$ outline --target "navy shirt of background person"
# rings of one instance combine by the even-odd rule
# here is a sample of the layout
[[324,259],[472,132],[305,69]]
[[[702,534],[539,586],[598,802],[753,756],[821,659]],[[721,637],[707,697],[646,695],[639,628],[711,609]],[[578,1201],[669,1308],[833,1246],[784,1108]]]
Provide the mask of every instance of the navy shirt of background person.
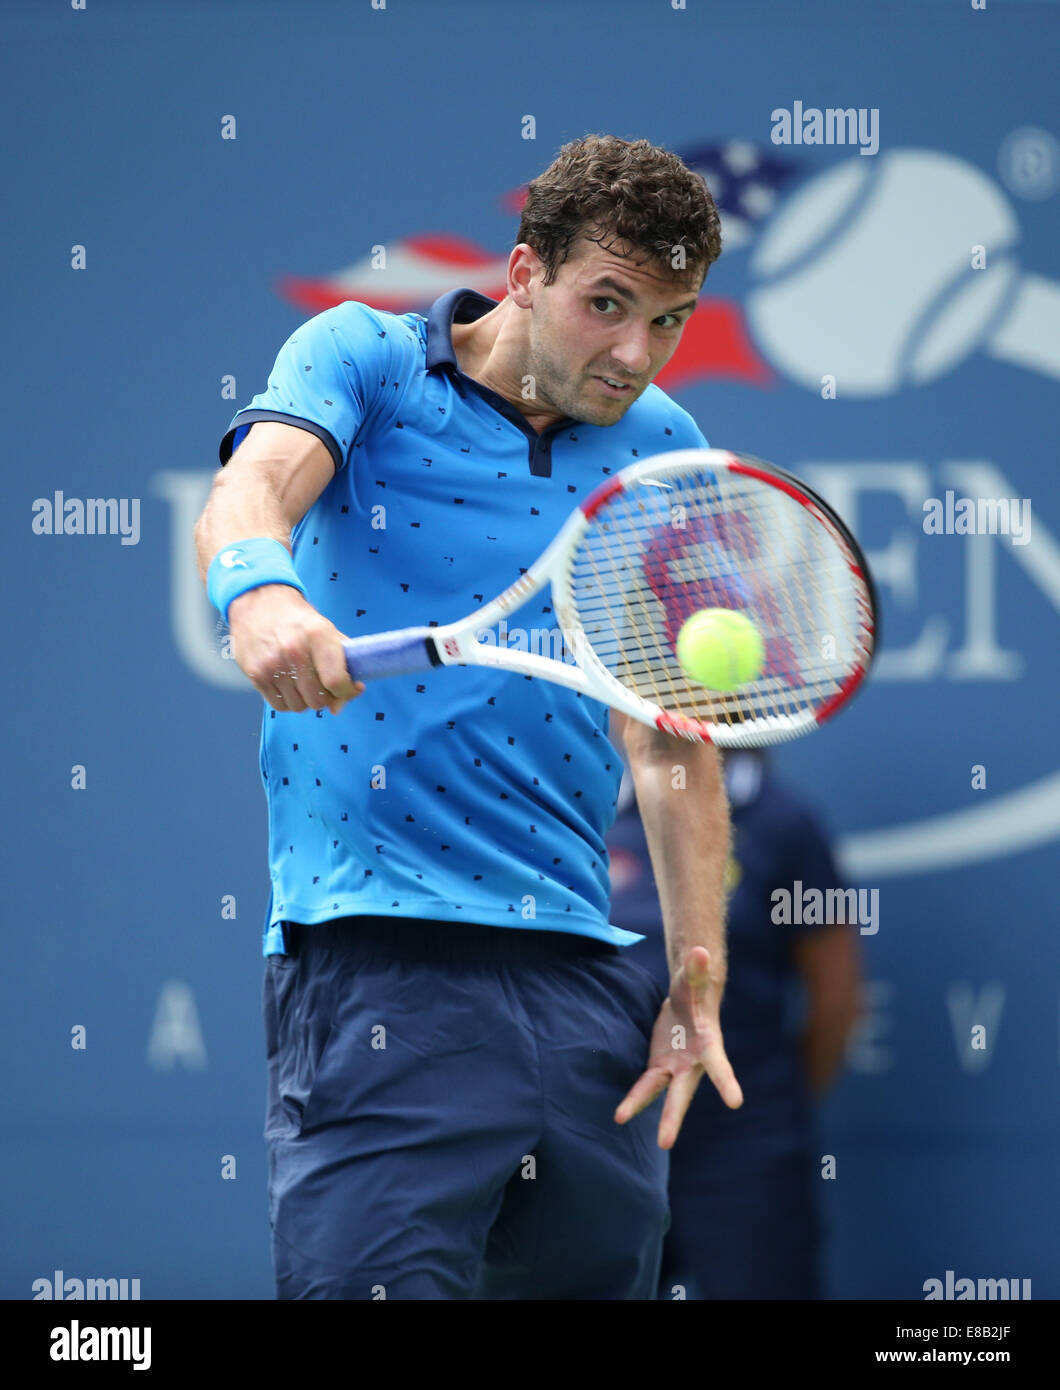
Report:
[[[671,1221],[660,1278],[659,1298],[736,1299],[820,1298],[819,1251],[821,1234],[815,1187],[820,1180],[813,1143],[812,1099],[802,1052],[797,1008],[799,969],[794,948],[800,935],[836,928],[778,925],[772,921],[772,890],[802,881],[803,889],[842,887],[826,837],[810,809],[771,772],[763,754],[743,751],[725,755],[725,778],[732,811],[732,852],[727,870],[729,965],[720,1019],[726,1048],[746,1097],[742,1109],[729,1111],[709,1083],[699,1085],[670,1160]],[[618,816],[607,840],[611,861],[613,924],[645,934],[647,940],[630,948],[630,956],[668,990],[669,978],[659,904],[643,829],[628,771],[620,791]]]

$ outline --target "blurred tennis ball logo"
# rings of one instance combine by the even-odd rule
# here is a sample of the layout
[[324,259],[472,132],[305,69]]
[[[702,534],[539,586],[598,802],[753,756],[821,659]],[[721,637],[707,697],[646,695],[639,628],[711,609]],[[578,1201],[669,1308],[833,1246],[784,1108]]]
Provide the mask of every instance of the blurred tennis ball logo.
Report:
[[763,640],[755,625],[747,615],[737,610],[710,607],[694,613],[683,624],[677,637],[676,654],[680,665],[689,678],[710,689],[723,692],[731,691],[756,679],[762,669],[765,654]]
[[[816,391],[828,373],[837,373],[840,394],[852,397],[881,396],[940,377],[977,350],[1055,378],[1060,376],[1060,350],[1054,328],[1057,285],[1046,278],[1022,271],[1015,254],[1020,225],[1005,195],[989,177],[973,165],[943,152],[900,148],[875,160],[847,159],[812,178],[784,202],[755,247],[751,267],[754,284],[745,306],[755,344],[787,379]],[[903,210],[896,225],[894,208]]]

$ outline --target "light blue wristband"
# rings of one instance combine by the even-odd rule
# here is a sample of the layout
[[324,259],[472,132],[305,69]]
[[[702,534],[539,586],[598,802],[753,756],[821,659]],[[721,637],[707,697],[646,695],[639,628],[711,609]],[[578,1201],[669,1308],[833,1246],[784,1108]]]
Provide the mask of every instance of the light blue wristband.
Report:
[[290,554],[282,543],[272,538],[249,538],[225,547],[214,557],[207,572],[207,595],[227,623],[228,608],[235,598],[251,589],[269,584],[285,584],[295,588],[305,597],[306,591],[297,574]]

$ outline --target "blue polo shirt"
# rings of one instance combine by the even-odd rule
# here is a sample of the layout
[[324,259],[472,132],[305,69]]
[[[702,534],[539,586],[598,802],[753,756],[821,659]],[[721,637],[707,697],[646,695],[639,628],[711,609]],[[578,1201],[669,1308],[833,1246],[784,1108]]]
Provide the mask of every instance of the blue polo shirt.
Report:
[[[624,946],[642,938],[609,923],[609,865],[605,837],[614,817],[623,762],[608,738],[608,706],[537,678],[466,666],[373,682],[336,717],[327,711],[284,713],[265,706],[259,764],[268,803],[271,894],[265,925],[264,954],[283,951],[282,921],[313,924],[343,916],[390,915],[578,933]],[[351,301],[321,313],[298,328],[281,349],[264,390],[233,418],[219,449],[223,465],[255,421],[276,420],[307,429],[324,442],[336,467],[334,478],[292,532],[293,559],[310,602],[347,637],[460,619],[499,592],[536,559],[581,498],[608,474],[660,452],[707,445],[693,419],[661,390],[651,385],[614,426],[600,427],[566,418],[538,434],[515,407],[459,370],[450,330],[495,308],[495,301],[466,288],[439,297],[427,314],[394,315]],[[548,588],[507,618],[507,642],[550,652],[540,634],[556,629]]]

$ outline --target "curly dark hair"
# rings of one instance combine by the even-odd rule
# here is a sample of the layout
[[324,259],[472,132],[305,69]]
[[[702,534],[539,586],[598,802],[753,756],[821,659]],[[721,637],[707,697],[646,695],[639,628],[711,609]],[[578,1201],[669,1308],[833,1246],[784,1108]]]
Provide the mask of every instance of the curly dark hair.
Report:
[[[689,169],[679,157],[643,139],[630,142],[611,135],[588,135],[564,145],[549,167],[530,182],[516,241],[532,246],[546,266],[544,284],[551,284],[581,236],[614,251],[614,242],[624,242],[655,264],[675,274],[705,272],[721,253],[720,217],[703,176]],[[685,247],[685,272],[674,269],[675,247]]]

